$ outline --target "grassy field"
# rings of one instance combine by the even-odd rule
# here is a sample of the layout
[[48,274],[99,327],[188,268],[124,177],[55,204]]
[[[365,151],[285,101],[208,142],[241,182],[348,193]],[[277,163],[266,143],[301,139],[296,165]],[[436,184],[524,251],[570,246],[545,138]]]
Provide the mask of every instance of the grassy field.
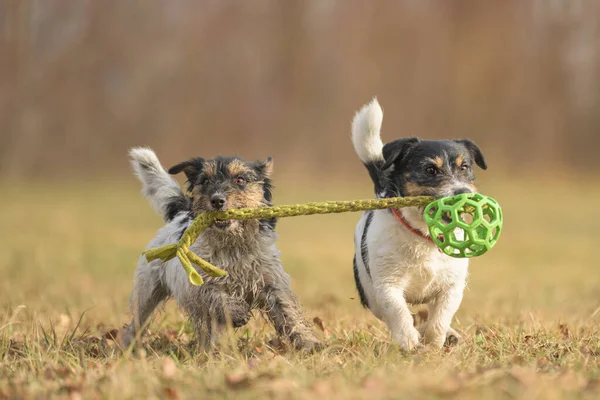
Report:
[[[452,398],[469,399],[502,398],[600,398],[600,271],[597,257],[600,185],[533,180],[508,183],[486,177],[482,190],[499,200],[505,212],[505,231],[494,251],[472,262],[469,286],[454,325],[465,337],[460,346],[440,351],[404,354],[390,344],[386,327],[360,306],[352,278],[353,230],[358,214],[304,217],[281,220],[278,228],[284,264],[311,320],[316,317],[315,329],[329,346],[319,354],[303,356],[280,349],[271,328],[258,318],[235,333],[217,354],[198,354],[189,344],[192,333],[184,315],[171,303],[154,319],[142,350],[134,354],[118,350],[110,333],[128,321],[128,298],[137,257],[162,222],[143,199],[133,178],[125,183],[0,185],[1,256],[0,262],[0,398],[171,398],[347,398]],[[371,197],[365,175],[364,185],[337,190],[312,186],[309,191],[297,186],[279,184],[274,195],[277,203]],[[547,198],[531,207],[533,199]],[[587,197],[575,199],[577,193],[585,193]]]

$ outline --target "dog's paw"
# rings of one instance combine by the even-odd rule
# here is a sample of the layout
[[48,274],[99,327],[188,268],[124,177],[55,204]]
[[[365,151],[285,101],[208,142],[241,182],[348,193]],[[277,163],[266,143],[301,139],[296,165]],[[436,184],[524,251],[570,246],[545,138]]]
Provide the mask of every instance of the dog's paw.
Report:
[[238,328],[243,326],[247,324],[251,317],[250,307],[247,302],[242,299],[236,298],[229,298],[227,302],[226,308],[226,312],[228,312],[231,322],[233,328]]
[[301,352],[310,354],[318,352],[325,348],[325,344],[317,340],[302,340],[296,339],[294,342],[294,346],[296,350]]
[[404,351],[410,351],[416,348],[419,344],[420,335],[418,330],[411,326],[411,329],[407,329],[401,332],[392,332],[392,341],[397,345]]
[[121,349],[125,349],[129,347],[135,338],[135,333],[131,326],[125,326],[118,331],[115,340],[117,344]]
[[456,346],[460,343],[461,339],[461,335],[452,328],[449,328],[446,334],[445,343],[444,341],[444,346],[449,347]]

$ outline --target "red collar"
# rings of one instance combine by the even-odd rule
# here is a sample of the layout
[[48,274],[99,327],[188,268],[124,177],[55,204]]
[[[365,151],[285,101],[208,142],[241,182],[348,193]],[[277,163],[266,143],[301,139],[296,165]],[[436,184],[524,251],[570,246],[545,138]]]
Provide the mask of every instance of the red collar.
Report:
[[423,234],[423,233],[416,229],[412,227],[404,217],[401,211],[402,210],[391,208],[391,210],[394,215],[399,222],[407,229],[414,234],[432,243],[434,243],[433,239],[428,235]]

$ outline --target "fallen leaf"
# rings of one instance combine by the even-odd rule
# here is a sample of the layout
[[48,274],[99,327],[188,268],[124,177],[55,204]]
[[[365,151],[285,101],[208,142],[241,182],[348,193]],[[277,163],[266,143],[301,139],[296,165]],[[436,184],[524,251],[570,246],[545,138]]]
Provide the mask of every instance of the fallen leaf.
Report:
[[47,367],[44,371],[44,378],[48,380],[52,380],[57,379],[55,378],[63,379],[69,376],[72,372],[69,368],[63,367]]
[[450,395],[454,394],[458,392],[462,389],[462,382],[455,377],[448,377],[439,384],[434,386],[433,385],[429,386],[430,390],[442,395]]
[[116,341],[116,340],[118,336],[118,330],[116,329],[112,329],[104,334],[104,338],[108,340],[111,340]]
[[313,391],[319,396],[325,397],[329,398],[331,395],[333,391],[332,385],[329,381],[321,380],[316,380],[312,383],[311,387],[312,391]]
[[179,395],[175,388],[170,387],[166,387],[162,389],[165,394],[166,398],[175,400],[179,398]]
[[376,392],[380,392],[385,388],[385,384],[383,380],[380,378],[371,376],[367,376],[363,381],[362,384],[363,388],[367,390],[367,391],[371,393]]
[[516,366],[510,370],[510,375],[520,383],[525,386],[530,387],[535,386],[537,379],[536,373],[530,369],[526,369],[522,367]]
[[282,351],[285,350],[285,346],[283,342],[277,337],[273,338],[268,341],[269,348],[270,347],[274,350]]
[[177,368],[176,364],[174,360],[170,358],[164,358],[162,364],[162,372],[164,377],[171,378],[176,374],[177,370]]
[[290,394],[298,389],[298,385],[293,381],[286,379],[276,379],[263,386],[272,394]]
[[68,315],[64,314],[60,314],[59,319],[59,328],[66,329],[69,325],[71,321],[71,319]]
[[260,361],[259,359],[255,357],[251,357],[250,359],[249,357],[247,364],[250,369],[253,369],[257,367]]
[[589,380],[584,390],[587,391],[595,391],[593,392],[600,390],[600,379],[596,378],[593,378]]
[[82,398],[81,392],[79,391],[73,391],[69,393],[69,400],[81,400]]
[[74,393],[76,397],[78,393],[80,399],[81,397],[82,386],[78,384],[66,384],[60,388],[61,391],[65,391],[69,394],[70,398]]
[[565,324],[559,324],[559,328],[560,332],[564,339],[567,339],[571,336],[570,331],[567,325]]
[[547,369],[551,365],[550,361],[546,356],[539,358],[536,363],[538,368],[543,370]]
[[325,334],[328,334],[328,330],[325,325],[324,321],[319,317],[315,317],[314,316],[313,321]]
[[228,387],[232,389],[238,389],[245,388],[250,386],[250,379],[247,374],[237,373],[225,373],[225,382]]
[[521,355],[514,355],[512,358],[512,362],[517,365],[522,365],[526,363],[526,362],[525,358]]
[[580,351],[583,355],[588,356],[596,356],[600,355],[600,351],[597,350],[589,347],[590,346],[585,345],[583,346],[581,346]]
[[178,331],[166,329],[160,332],[160,337],[170,343],[172,343],[176,341],[178,337]]
[[572,371],[565,371],[559,375],[557,379],[558,384],[562,388],[566,388],[569,390],[580,390],[586,388],[588,385],[588,381],[581,376],[576,374]]

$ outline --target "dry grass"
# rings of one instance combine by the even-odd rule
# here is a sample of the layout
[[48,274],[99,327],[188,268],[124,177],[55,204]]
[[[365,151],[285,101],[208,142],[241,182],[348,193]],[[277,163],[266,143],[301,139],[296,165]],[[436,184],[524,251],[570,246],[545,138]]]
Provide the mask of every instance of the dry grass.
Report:
[[[600,202],[600,191],[592,186],[537,181],[493,185],[488,177],[489,194],[497,198],[506,212],[506,229],[496,250],[472,263],[470,285],[454,325],[465,334],[460,347],[430,353],[404,354],[390,344],[386,328],[359,305],[351,272],[353,227],[359,215],[353,214],[285,219],[279,225],[284,263],[310,318],[318,317],[323,323],[315,328],[329,346],[322,353],[306,357],[276,349],[273,331],[258,318],[232,337],[231,345],[212,355],[197,354],[188,344],[191,332],[183,314],[171,304],[154,321],[142,352],[122,354],[110,339],[110,331],[128,321],[127,302],[137,256],[162,222],[141,198],[132,179],[128,184],[26,185],[1,187],[0,212],[2,249],[0,263],[0,398],[47,398],[51,396],[95,398],[338,398],[598,398],[600,394],[600,277],[595,249],[600,216],[593,208]],[[305,191],[281,184],[275,193],[278,203],[371,196],[366,182],[361,188],[329,189]],[[548,199],[528,209],[528,201],[544,196]],[[576,192],[589,194],[573,205]]]

